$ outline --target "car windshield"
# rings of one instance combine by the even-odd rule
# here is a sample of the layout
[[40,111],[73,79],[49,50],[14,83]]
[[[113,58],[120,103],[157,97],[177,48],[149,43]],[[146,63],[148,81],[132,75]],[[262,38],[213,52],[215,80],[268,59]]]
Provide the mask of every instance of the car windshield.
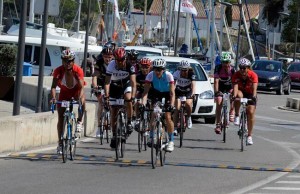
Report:
[[252,69],[255,70],[265,71],[272,72],[280,72],[280,63],[265,61],[255,61],[253,65],[252,64]]
[[[196,77],[196,81],[207,81],[207,77],[206,77],[204,72],[200,66],[199,64],[194,63],[190,63],[192,67]],[[172,74],[177,70],[178,64],[177,62],[167,62],[167,70],[171,72]]]
[[203,64],[202,67],[207,71],[211,71],[211,64]]
[[300,63],[295,63],[297,64],[293,64],[289,67],[288,71],[291,72],[300,72]]
[[138,51],[139,53],[138,59],[140,59],[144,57],[155,56],[161,56],[161,53],[156,52],[144,51],[139,51],[141,50]]

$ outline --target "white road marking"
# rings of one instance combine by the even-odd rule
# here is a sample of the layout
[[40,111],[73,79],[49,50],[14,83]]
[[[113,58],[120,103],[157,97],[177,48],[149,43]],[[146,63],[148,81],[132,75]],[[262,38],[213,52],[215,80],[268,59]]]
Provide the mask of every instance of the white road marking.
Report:
[[[240,189],[231,193],[232,194],[242,194],[250,191],[261,187],[288,174],[288,172],[279,172],[263,180],[257,182],[253,184],[246,187]],[[289,147],[284,143],[279,142],[268,139],[261,136],[256,136],[256,137],[277,145],[283,148],[284,149],[294,157],[293,161],[287,166],[284,168],[288,168],[293,169],[300,165],[300,155],[295,151]],[[264,187],[267,188],[269,187]],[[271,188],[270,186],[269,188]],[[276,188],[275,186],[274,188]],[[299,189],[300,191],[300,188]]]
[[281,190],[288,191],[300,191],[300,186],[299,188],[291,187],[265,187],[261,189],[268,190],[280,190],[283,191]]
[[300,175],[288,175],[290,176],[286,176],[289,178],[300,178]]
[[275,183],[282,184],[300,184],[300,181],[278,181]]

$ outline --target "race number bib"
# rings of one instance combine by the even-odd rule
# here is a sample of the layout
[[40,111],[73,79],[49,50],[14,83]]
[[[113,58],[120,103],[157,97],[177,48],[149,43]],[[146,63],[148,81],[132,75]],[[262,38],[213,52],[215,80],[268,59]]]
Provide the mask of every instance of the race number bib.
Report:
[[182,96],[180,97],[179,97],[181,102],[186,101],[186,96]]
[[61,107],[69,107],[70,103],[69,101],[62,101],[61,103]]
[[116,99],[115,105],[124,105],[124,99]]
[[247,103],[248,101],[248,99],[246,98],[241,98],[240,101],[242,103]]

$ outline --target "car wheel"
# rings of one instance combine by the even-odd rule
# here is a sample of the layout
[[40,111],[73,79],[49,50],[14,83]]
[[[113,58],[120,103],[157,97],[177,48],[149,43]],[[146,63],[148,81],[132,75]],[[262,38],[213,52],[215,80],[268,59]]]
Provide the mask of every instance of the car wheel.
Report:
[[291,91],[291,83],[289,83],[287,88],[288,89],[284,91],[285,96],[286,95],[289,95]]
[[277,95],[282,95],[284,93],[283,90],[283,84],[281,83],[279,88],[276,92]]
[[209,118],[204,118],[205,124],[214,124],[215,122],[215,117],[207,117]]

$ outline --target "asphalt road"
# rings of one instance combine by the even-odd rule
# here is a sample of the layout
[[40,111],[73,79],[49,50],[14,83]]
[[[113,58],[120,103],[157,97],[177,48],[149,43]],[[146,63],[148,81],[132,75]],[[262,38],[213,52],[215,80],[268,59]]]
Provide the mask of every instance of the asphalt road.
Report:
[[[82,138],[78,145],[78,156],[76,160],[63,164],[61,158],[56,156],[56,145],[50,146],[21,153],[14,153],[0,157],[0,194],[30,194],[37,193],[50,194],[113,193],[144,194],[151,193],[164,194],[169,193],[173,194],[182,193],[205,193],[209,194],[220,193],[249,193],[300,193],[300,117],[300,113],[280,110],[276,107],[285,104],[287,96],[280,96],[267,92],[260,92],[258,96],[258,102],[256,120],[253,139],[254,145],[246,147],[245,152],[240,152],[240,143],[237,133],[237,127],[230,124],[227,141],[223,144],[221,135],[216,135],[213,130],[214,125],[204,124],[203,120],[194,121],[193,129],[186,131],[182,149],[177,147],[179,143],[177,138],[175,151],[167,155],[167,162],[165,166],[152,169],[150,163],[150,150],[138,153],[137,146],[137,134],[135,133],[130,136],[126,145],[126,152],[123,160],[115,162],[115,153],[110,149],[108,144],[100,145],[98,140],[93,137]],[[293,91],[289,97],[299,97],[300,91]]]

